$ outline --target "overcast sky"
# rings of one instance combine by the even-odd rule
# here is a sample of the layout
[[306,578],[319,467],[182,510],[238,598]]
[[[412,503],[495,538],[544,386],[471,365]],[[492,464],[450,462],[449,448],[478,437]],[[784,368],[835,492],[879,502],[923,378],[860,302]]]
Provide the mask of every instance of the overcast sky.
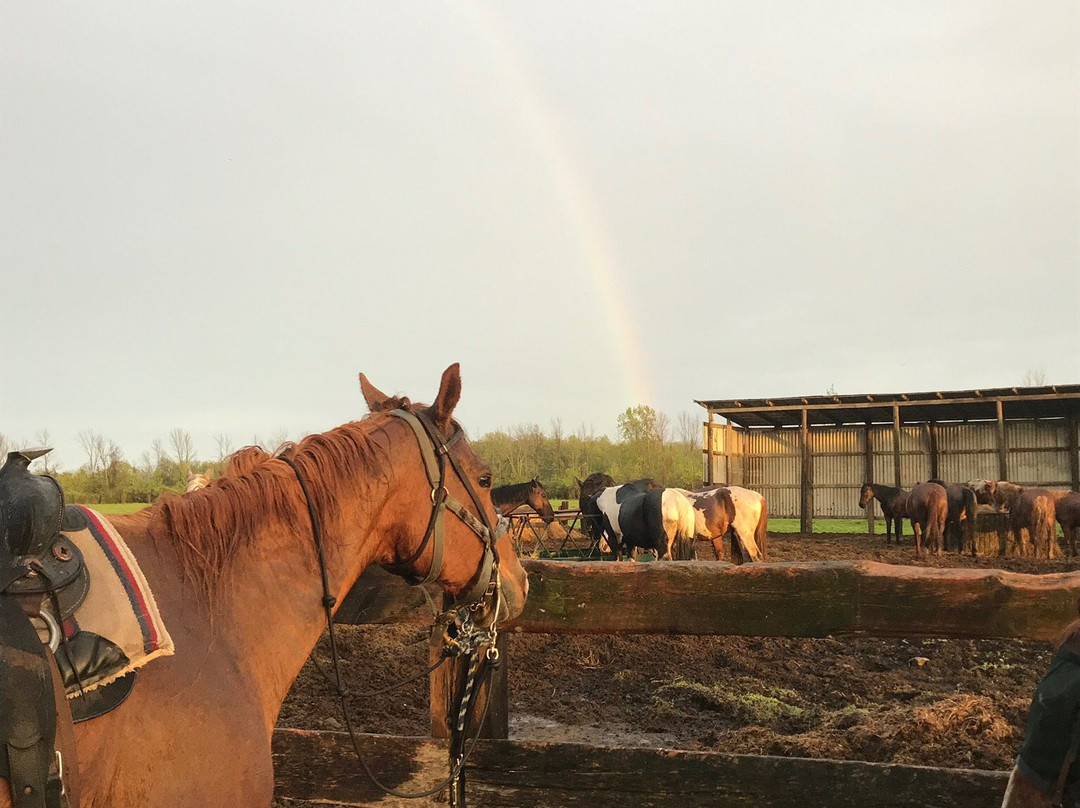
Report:
[[526,422],[613,435],[618,412],[644,402],[670,415],[702,412],[693,399],[1015,386],[1033,369],[1052,383],[1080,383],[1080,2],[765,2],[249,3],[187,0],[183,3],[7,3],[0,33],[0,262],[0,434],[17,443],[48,429],[63,468],[85,462],[78,434],[91,429],[118,443],[132,462],[176,426],[192,433],[201,458],[216,458],[215,434],[229,435],[234,445],[325,430],[365,413],[357,371],[386,391],[430,401],[447,364],[462,363],[461,420],[474,436]]

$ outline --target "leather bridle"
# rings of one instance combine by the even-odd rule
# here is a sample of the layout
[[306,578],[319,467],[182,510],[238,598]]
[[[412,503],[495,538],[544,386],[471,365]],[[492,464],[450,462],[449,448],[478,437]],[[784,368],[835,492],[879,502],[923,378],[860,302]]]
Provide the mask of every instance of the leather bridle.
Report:
[[[483,556],[479,566],[476,582],[470,590],[454,600],[460,603],[476,603],[494,593],[493,587],[497,587],[499,560],[495,544],[506,528],[502,523],[493,525],[475,489],[451,450],[464,434],[459,427],[449,439],[444,440],[438,429],[426,414],[397,409],[388,413],[405,421],[413,431],[418,443],[431,489],[432,510],[424,537],[413,554],[405,560],[384,565],[391,573],[407,569],[423,555],[429,544],[434,543],[431,565],[425,578],[405,577],[411,585],[422,585],[436,580],[441,572],[445,553],[445,511],[449,510],[477,535],[483,545]],[[467,492],[480,516],[478,518],[450,494],[446,486],[447,461]]]
[[[330,593],[320,526],[314,503],[304,478],[295,462],[283,453],[276,455],[293,469],[306,499],[316,547],[323,591],[322,603],[326,616],[336,688],[349,736],[359,761],[374,784],[386,793],[402,798],[419,798],[429,796],[450,785],[450,806],[465,806],[464,767],[477,738],[465,750],[465,731],[474,703],[472,697],[476,688],[482,663],[488,662],[488,670],[499,661],[497,624],[502,604],[501,582],[496,541],[506,530],[505,523],[492,524],[480,498],[451,450],[465,433],[459,428],[446,440],[427,415],[398,408],[388,413],[407,422],[417,439],[430,485],[432,508],[425,534],[418,547],[408,559],[382,565],[392,573],[410,569],[433,542],[432,561],[426,577],[404,576],[410,584],[420,586],[437,579],[442,570],[445,553],[445,511],[450,510],[480,538],[483,549],[475,584],[448,609],[436,618],[436,624],[444,622],[443,652],[439,661],[420,675],[430,674],[449,657],[466,657],[469,663],[456,717],[451,725],[450,772],[445,781],[420,793],[404,793],[383,785],[374,775],[361,754],[346,704],[347,690],[343,687],[332,614],[337,599]],[[447,491],[447,461],[480,514],[479,519]],[[492,598],[491,623],[485,627],[477,626],[471,618]],[[415,676],[400,682],[399,687],[419,677]],[[485,721],[488,702],[480,722]]]

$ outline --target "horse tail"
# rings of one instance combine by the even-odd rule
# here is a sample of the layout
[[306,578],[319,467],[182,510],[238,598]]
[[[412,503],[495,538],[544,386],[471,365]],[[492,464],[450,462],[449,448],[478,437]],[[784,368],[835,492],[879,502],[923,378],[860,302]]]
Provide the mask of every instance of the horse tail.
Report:
[[963,501],[966,526],[963,532],[965,544],[970,544],[972,555],[976,553],[975,541],[976,525],[977,501],[976,495],[972,489],[965,487]]
[[758,548],[761,560],[764,560],[766,555],[766,547],[768,538],[767,533],[768,512],[767,501],[763,496],[760,501],[761,509],[757,525],[754,532],[754,538]]

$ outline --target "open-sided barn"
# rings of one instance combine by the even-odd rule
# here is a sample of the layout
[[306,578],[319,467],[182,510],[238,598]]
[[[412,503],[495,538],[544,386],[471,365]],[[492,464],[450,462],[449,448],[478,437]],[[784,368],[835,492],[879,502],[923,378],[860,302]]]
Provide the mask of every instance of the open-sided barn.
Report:
[[858,508],[859,488],[866,481],[904,487],[936,477],[952,482],[981,478],[1080,490],[1080,456],[1078,452],[1078,425],[1080,421],[1080,384],[891,394],[827,395],[765,399],[697,400],[708,412],[703,441],[704,481],[740,485],[763,493],[773,516],[800,517],[802,532],[810,532],[813,518],[858,517],[865,514]]

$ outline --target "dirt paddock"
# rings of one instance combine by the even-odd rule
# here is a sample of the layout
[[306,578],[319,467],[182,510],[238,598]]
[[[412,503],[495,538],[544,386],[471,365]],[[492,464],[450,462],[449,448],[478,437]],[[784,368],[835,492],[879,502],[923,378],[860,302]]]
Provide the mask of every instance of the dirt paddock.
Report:
[[[579,636],[515,634],[509,638],[510,731],[513,738],[872,761],[997,770],[1009,768],[1020,741],[1033,688],[1047,668],[1053,652],[1049,643],[1010,641],[913,640],[842,637],[819,639],[647,636]],[[770,537],[769,561],[851,559],[938,566],[976,566],[1031,574],[1080,570],[1077,560],[973,559],[950,554],[915,559],[910,537],[903,546],[886,546],[883,537],[783,534]],[[351,689],[370,690],[404,678],[426,666],[428,636],[422,626],[343,627],[340,635],[344,663]],[[424,679],[394,694],[350,704],[355,723],[361,731],[413,735],[428,734],[427,683]],[[284,705],[279,726],[337,730],[343,727],[335,694],[309,660]],[[313,656],[328,669],[329,653],[324,640]],[[304,805],[282,799],[280,806]]]

